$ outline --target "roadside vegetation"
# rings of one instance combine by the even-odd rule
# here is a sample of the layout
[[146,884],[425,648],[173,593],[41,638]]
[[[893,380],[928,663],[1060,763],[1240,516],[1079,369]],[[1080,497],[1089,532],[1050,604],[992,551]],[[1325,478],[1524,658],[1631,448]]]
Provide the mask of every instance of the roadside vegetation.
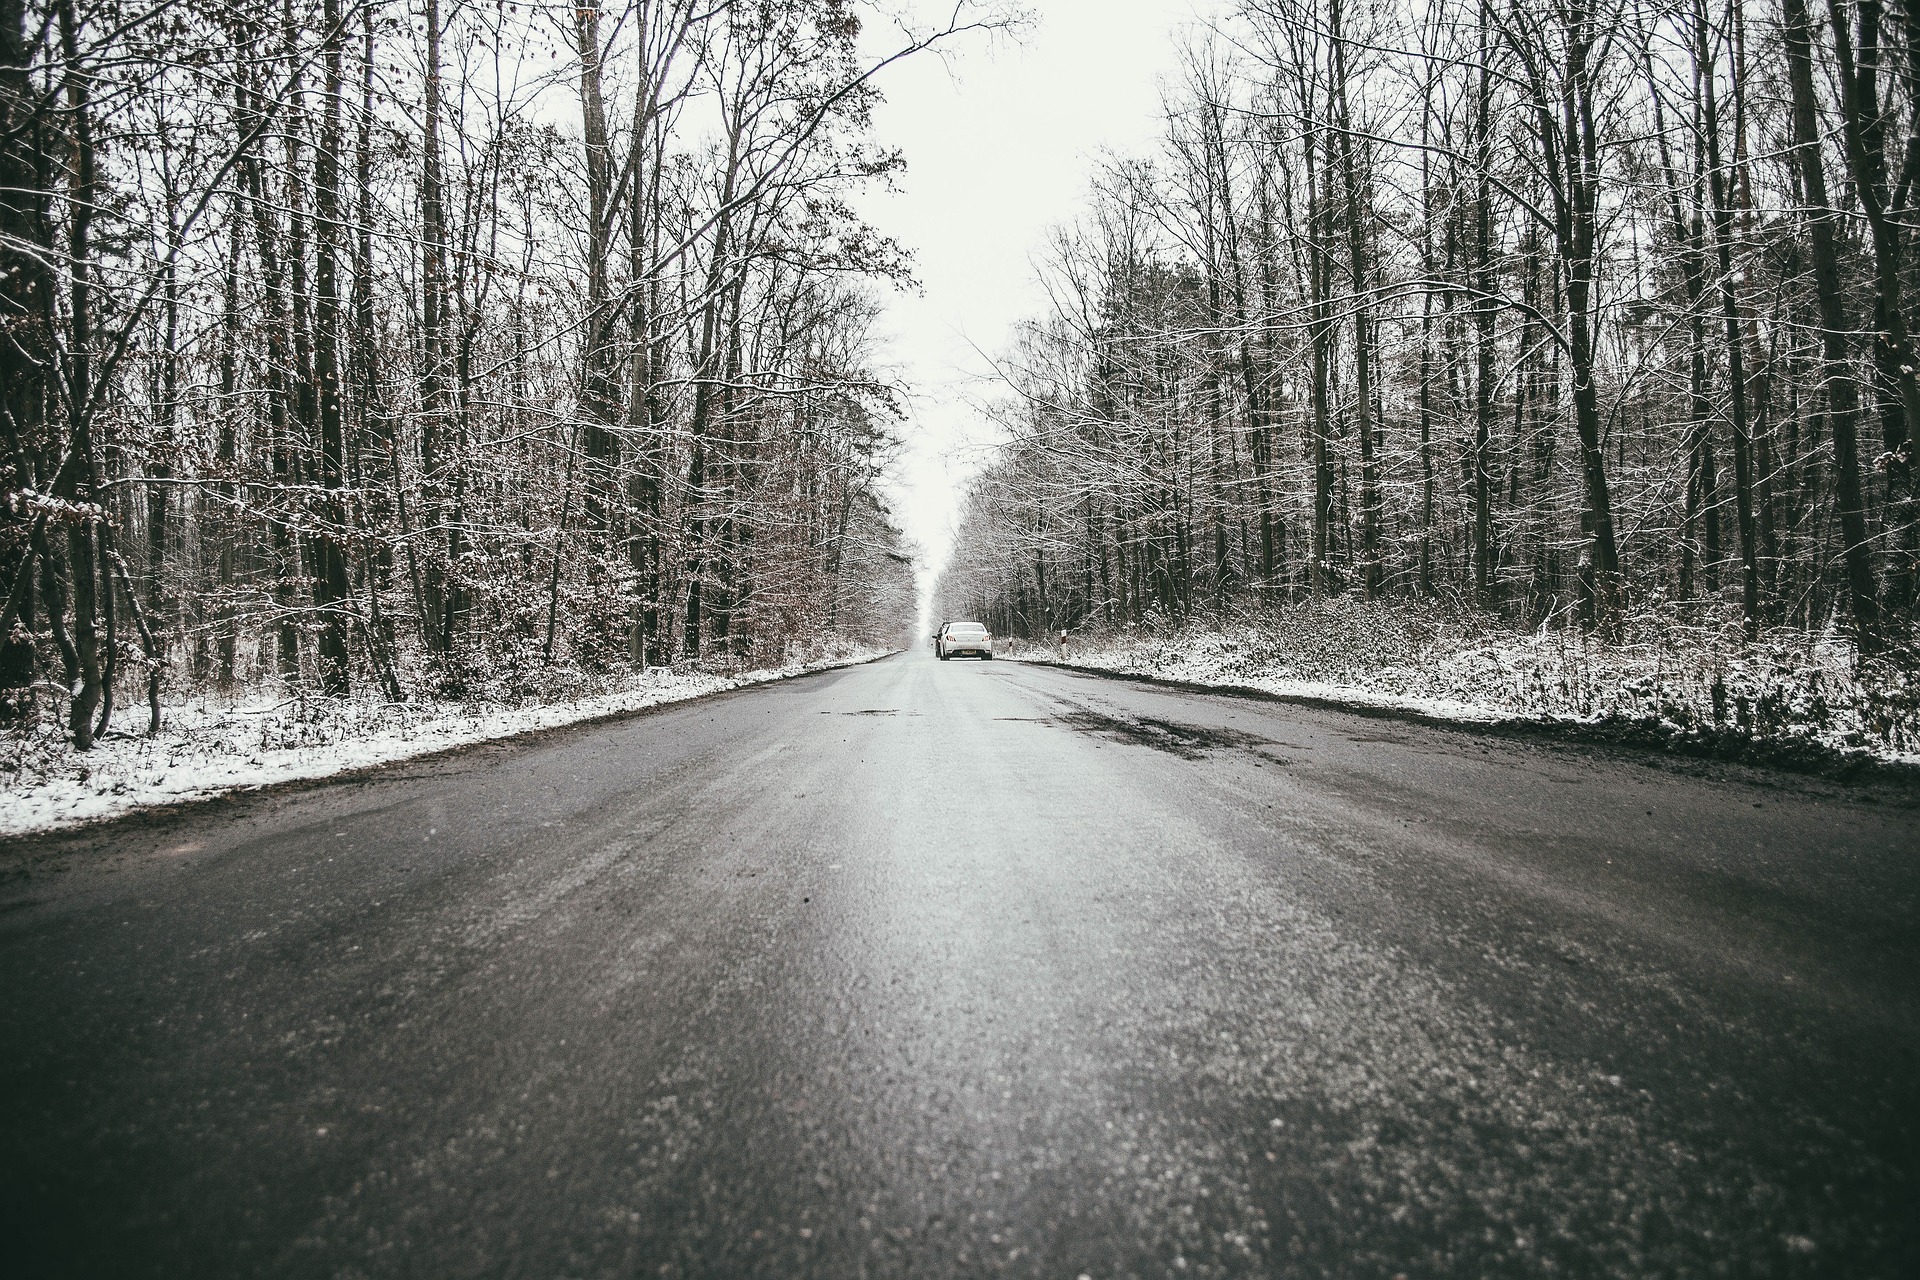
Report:
[[977,617],[1002,636],[1086,635],[1147,667],[1272,675],[1530,714],[1635,718],[1690,735],[1802,736],[1884,752],[1913,752],[1920,544],[1912,436],[1920,427],[1920,372],[1907,317],[1920,280],[1920,29],[1872,0],[1749,0],[1392,6],[1341,0],[1244,0],[1222,24],[1191,34],[1165,98],[1166,137],[1153,154],[1115,158],[1097,174],[1084,217],[1061,228],[1041,268],[1051,305],[1004,360],[1003,446],[975,480],[936,600],[940,616]]
[[1282,695],[1392,709],[1434,719],[1479,722],[1541,721],[1579,729],[1585,734],[1705,755],[1838,769],[1878,760],[1920,764],[1920,682],[1903,666],[1859,660],[1844,638],[1783,629],[1749,641],[1735,620],[1713,628],[1666,614],[1632,615],[1610,639],[1576,628],[1519,629],[1496,615],[1410,603],[1342,597],[1299,602],[1184,626],[1150,623],[1072,633],[1064,654],[1058,646],[1029,646],[1021,656],[1201,685],[1247,688]]
[[542,729],[606,718],[880,656],[886,651],[835,641],[795,651],[783,665],[726,670],[712,665],[611,670],[594,677],[576,673],[563,684],[515,693],[503,687],[462,697],[391,702],[301,694],[279,698],[263,692],[246,699],[214,692],[172,700],[158,732],[111,734],[77,754],[51,724],[1,738],[0,838],[113,817],[135,810],[198,800],[241,790],[333,775]]
[[204,707],[299,707],[298,724],[332,727],[602,696],[659,669],[724,676],[897,641],[915,610],[914,556],[878,487],[898,440],[901,404],[875,362],[879,291],[910,281],[908,258],[847,203],[903,163],[871,130],[875,71],[979,25],[965,4],[943,25],[864,36],[860,11],[842,0],[710,4],[660,0],[542,6],[301,0],[283,6],[192,0],[129,8],[109,0],[0,0],[0,785],[23,784],[108,737],[202,724]]

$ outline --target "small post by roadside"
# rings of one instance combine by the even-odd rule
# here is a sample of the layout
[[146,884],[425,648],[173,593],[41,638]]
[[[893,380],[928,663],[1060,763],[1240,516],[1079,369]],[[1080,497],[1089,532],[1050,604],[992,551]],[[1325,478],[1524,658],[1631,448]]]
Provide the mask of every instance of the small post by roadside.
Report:
[[1058,656],[1060,660],[1064,661],[1067,655],[1068,639],[1068,631],[1064,629],[1060,631],[1058,641]]

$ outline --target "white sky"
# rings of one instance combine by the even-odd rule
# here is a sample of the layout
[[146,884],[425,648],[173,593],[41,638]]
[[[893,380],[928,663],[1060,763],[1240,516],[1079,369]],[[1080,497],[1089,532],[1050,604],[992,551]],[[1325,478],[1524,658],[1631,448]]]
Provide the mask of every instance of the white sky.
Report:
[[[1043,310],[1032,264],[1051,228],[1072,219],[1080,208],[1090,176],[1102,152],[1137,154],[1150,150],[1161,133],[1159,82],[1174,70],[1177,33],[1225,7],[1221,0],[1026,0],[1036,21],[1015,37],[971,38],[945,61],[925,54],[887,69],[879,83],[888,100],[875,117],[878,138],[903,150],[908,166],[897,194],[875,194],[859,202],[866,217],[913,252],[921,295],[892,295],[886,328],[891,371],[913,391],[907,449],[894,491],[897,514],[937,567],[945,560],[963,486],[993,434],[972,404],[991,395],[989,359],[1008,351],[1016,325]],[[923,15],[951,9],[939,0],[908,0],[906,7]],[[886,35],[875,21],[866,33],[877,48]]]

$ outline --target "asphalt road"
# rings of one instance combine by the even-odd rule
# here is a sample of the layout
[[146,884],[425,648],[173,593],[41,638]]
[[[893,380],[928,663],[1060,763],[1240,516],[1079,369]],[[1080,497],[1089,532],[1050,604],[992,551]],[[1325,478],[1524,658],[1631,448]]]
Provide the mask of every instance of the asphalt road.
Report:
[[525,1276],[1912,1276],[1920,1273],[1920,814],[1914,796],[1163,689],[1005,662],[941,664],[922,653],[299,790],[14,845],[0,854],[0,1267],[10,1275]]

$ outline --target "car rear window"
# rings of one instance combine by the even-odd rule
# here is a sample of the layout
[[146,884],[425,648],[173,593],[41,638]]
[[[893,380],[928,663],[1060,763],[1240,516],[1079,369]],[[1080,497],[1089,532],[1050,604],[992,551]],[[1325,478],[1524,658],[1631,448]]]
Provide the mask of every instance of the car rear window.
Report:
[[961,623],[948,626],[948,635],[955,637],[985,636],[986,632],[982,625],[975,623]]

